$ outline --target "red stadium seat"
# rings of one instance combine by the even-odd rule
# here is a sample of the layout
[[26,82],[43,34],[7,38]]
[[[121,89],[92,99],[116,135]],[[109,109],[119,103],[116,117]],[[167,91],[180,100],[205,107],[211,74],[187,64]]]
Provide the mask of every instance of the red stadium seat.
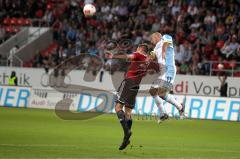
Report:
[[237,66],[237,61],[235,60],[231,60],[231,63],[229,64],[231,68],[235,69]]
[[24,21],[24,25],[28,26],[32,24],[32,21],[29,19],[25,19]]
[[8,26],[5,28],[6,32],[10,33],[14,33],[14,28],[12,26]]
[[32,63],[31,62],[27,62],[23,64],[23,67],[32,67]]
[[41,9],[37,11],[36,12],[35,14],[37,18],[42,18],[43,16],[43,12]]
[[56,49],[58,46],[56,42],[54,42],[50,45],[49,46],[46,51],[47,51],[47,54],[52,54],[55,48]]
[[48,9],[46,10],[52,10],[53,8],[53,4],[52,3],[48,3],[46,8]]
[[225,69],[231,69],[231,68],[230,64],[228,60],[223,60],[223,64]]
[[57,48],[57,43],[52,43],[49,47],[50,50],[52,50],[56,48]]
[[240,71],[236,72],[232,75],[235,77],[240,77]]
[[20,26],[24,25],[24,20],[26,19],[22,18],[18,18],[17,21],[17,25],[21,25]]
[[14,27],[14,33],[16,33],[20,31],[20,28],[18,27]]
[[218,49],[219,47],[219,49],[222,48],[224,45],[224,41],[223,40],[219,40],[216,45]]
[[17,18],[13,17],[15,18],[11,18],[10,23],[12,25],[17,25]]
[[48,51],[46,50],[41,51],[40,53],[42,57],[46,57],[48,55]]
[[3,20],[3,24],[6,25],[10,25],[11,23],[10,24],[11,19],[10,18],[6,18]]
[[49,47],[46,51],[48,55],[52,53],[52,49],[50,48]]

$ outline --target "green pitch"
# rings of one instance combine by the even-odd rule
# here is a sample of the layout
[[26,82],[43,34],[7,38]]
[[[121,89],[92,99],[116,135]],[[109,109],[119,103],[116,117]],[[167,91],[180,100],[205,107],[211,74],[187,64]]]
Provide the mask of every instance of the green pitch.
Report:
[[133,135],[129,146],[125,151],[119,152],[118,147],[122,139],[122,131],[117,119],[114,115],[103,115],[93,119],[85,121],[69,121],[58,118],[53,111],[48,110],[28,109],[6,108],[0,107],[0,158],[90,158],[147,158],[192,159],[235,159],[240,158],[240,123],[234,122],[189,120],[169,120],[159,125],[155,120],[138,120],[135,118],[133,125]]

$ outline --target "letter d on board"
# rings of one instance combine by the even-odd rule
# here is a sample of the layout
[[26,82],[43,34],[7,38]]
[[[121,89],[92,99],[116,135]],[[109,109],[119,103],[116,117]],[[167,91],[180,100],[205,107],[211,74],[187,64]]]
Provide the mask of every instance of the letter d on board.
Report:
[[[83,93],[80,95],[79,104],[78,102],[78,107],[77,111],[87,111],[91,104],[92,98],[91,94],[87,93]],[[88,102],[86,103],[84,103],[85,99],[84,101],[85,98],[83,97],[88,97]],[[86,106],[83,105],[86,104]]]

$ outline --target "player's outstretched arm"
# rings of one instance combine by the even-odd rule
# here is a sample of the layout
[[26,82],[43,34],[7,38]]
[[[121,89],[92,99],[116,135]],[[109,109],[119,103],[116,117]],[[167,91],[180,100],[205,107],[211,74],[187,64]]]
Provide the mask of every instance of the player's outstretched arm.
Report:
[[107,53],[105,57],[111,59],[121,59],[130,60],[130,61],[134,59],[134,55],[119,54],[117,54],[113,55],[112,53],[108,53],[108,55]]
[[162,56],[165,60],[166,58],[166,50],[168,47],[170,43],[169,42],[165,42],[163,43],[162,52]]
[[162,56],[165,60],[166,58],[166,51],[169,46],[170,48],[170,44],[171,46],[173,42],[172,39],[172,37],[171,36],[166,34],[166,35],[163,36],[163,41],[162,52]]

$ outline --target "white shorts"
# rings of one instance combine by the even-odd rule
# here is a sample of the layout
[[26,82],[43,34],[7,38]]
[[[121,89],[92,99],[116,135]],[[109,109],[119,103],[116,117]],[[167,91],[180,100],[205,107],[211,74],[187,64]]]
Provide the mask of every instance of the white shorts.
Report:
[[[166,72],[165,73],[160,75],[158,78],[159,79],[166,81],[167,81]],[[174,75],[170,82],[172,85],[174,83],[176,75],[176,70],[174,74]]]
[[172,90],[173,88],[173,84],[175,80],[176,74],[176,70],[173,77],[169,83],[167,80],[167,74],[165,70],[163,71],[159,71],[162,72],[159,76],[158,79],[157,79],[152,83],[152,87],[155,88],[165,88],[169,90]]

